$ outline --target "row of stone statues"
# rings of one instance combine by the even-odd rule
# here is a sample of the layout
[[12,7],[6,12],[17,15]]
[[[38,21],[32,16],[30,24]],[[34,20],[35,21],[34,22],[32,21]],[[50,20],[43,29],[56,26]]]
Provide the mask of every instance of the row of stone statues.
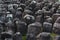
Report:
[[[0,2],[0,40],[22,40],[22,37],[25,36],[26,36],[26,40],[60,40],[60,2],[55,2],[47,0],[23,0],[25,1],[21,0],[16,0],[12,1],[13,0],[8,0],[9,1],[5,0],[6,1],[2,0],[4,1],[3,4],[0,0],[1,4]],[[52,33],[56,34],[56,36],[55,37],[51,36],[51,32]],[[10,1],[11,1],[13,2],[11,3]]]

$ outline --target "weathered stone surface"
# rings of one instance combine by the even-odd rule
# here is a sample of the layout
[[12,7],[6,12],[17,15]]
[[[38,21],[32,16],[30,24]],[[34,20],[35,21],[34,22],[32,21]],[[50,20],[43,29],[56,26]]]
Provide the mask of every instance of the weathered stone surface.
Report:
[[25,15],[23,19],[24,19],[27,24],[31,24],[31,23],[35,22],[35,17],[31,15],[27,15],[29,14]]
[[9,39],[13,40],[12,36],[14,36],[10,33],[12,32],[2,32],[1,35],[1,39],[3,40],[7,39],[5,40],[11,40]]
[[20,32],[16,32],[13,37],[13,40],[22,40],[22,34]]
[[57,19],[59,16],[60,18],[60,14],[53,14],[52,18],[53,20],[53,24]]
[[60,34],[59,30],[60,32],[60,18],[59,16],[53,26],[53,32],[57,34]]
[[43,24],[43,31],[46,32],[52,32],[52,28],[53,28],[51,23],[45,22]]
[[36,36],[32,33],[31,34],[27,34],[27,40],[36,40]]
[[60,40],[60,35],[56,35],[58,36],[55,36],[54,40]]
[[37,36],[37,40],[51,40],[51,38],[50,33],[44,32],[43,32],[38,35]]
[[17,31],[21,33],[23,35],[25,32],[26,34],[27,28],[27,24],[25,22],[19,21],[14,22],[16,23],[16,27]]
[[52,18],[50,17],[49,19],[48,17],[45,21],[45,22],[52,23]]
[[32,34],[38,35],[41,31],[42,33],[42,24],[38,23],[40,22],[36,22],[31,24],[28,26],[28,29],[27,34],[34,33]]

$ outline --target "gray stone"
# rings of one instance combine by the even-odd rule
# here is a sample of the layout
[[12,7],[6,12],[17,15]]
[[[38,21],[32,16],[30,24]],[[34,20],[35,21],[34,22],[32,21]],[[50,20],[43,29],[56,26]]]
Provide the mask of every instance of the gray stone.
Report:
[[[44,11],[44,16],[52,16],[52,13],[49,11]],[[49,10],[49,9],[48,8],[48,10]]]
[[55,36],[54,40],[60,40],[60,35],[56,35],[58,36]]
[[13,40],[12,36],[14,36],[10,33],[12,32],[2,32],[1,35],[1,39],[4,40],[6,39],[7,40],[7,39],[10,40],[10,39]]
[[24,14],[34,15],[32,14],[34,13],[30,10],[24,10]]
[[36,38],[34,34],[32,32],[31,34],[27,34],[27,40],[36,40]]
[[44,32],[40,33],[39,36],[38,34],[36,38],[38,39],[36,40],[51,40],[51,38],[50,33]]
[[28,24],[28,29],[27,34],[34,33],[32,34],[38,35],[41,31],[42,33],[42,24],[38,23],[40,22],[37,22],[33,23],[29,25]]
[[39,10],[34,14],[38,16],[39,15],[43,15],[43,10]]
[[27,24],[26,23],[19,20],[19,21],[14,22],[16,23],[16,27],[17,31],[21,33],[23,35],[26,33],[27,29]]
[[47,18],[45,21],[45,22],[52,23],[52,18]]
[[45,0],[43,1],[53,2],[57,2],[59,0]]
[[13,1],[11,0],[3,0],[5,4],[6,3],[11,3]]
[[16,32],[13,37],[13,40],[22,40],[22,34],[20,32]]
[[38,15],[37,17],[36,15],[36,21],[42,23],[43,23],[44,17],[42,15]]
[[31,24],[31,23],[35,22],[35,17],[31,15],[27,15],[29,14],[25,15],[23,19],[24,19],[24,20],[27,24]]
[[0,0],[0,3],[5,3],[1,0]]
[[4,28],[3,30],[3,26],[0,22],[0,33],[3,32]]
[[55,21],[56,21],[59,16],[60,18],[60,14],[56,14],[58,13],[54,14],[53,13],[52,20],[53,18],[53,23],[55,23]]
[[43,31],[46,32],[52,32],[52,24],[47,22],[44,22],[43,25]]
[[59,16],[53,26],[53,32],[57,34],[60,34],[59,30],[60,32],[60,18]]

